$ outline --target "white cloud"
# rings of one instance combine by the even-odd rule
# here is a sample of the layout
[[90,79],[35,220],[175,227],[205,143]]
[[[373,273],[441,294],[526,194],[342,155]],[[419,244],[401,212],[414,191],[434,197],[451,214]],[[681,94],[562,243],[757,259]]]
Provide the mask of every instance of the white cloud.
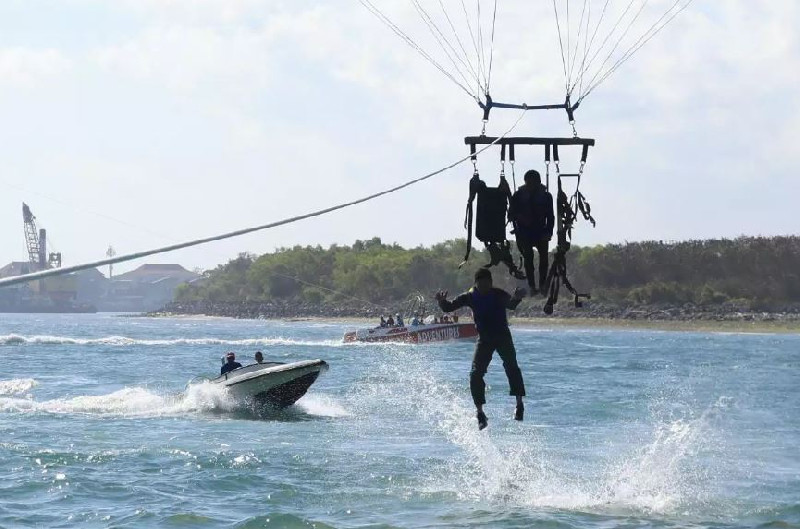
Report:
[[[11,79],[38,80],[69,73],[67,87],[58,83],[0,102],[16,116],[34,115],[42,126],[26,128],[24,150],[17,130],[0,122],[0,137],[12,141],[7,164],[28,188],[49,189],[74,205],[90,196],[93,209],[143,227],[139,234],[128,226],[92,226],[97,218],[70,217],[35,206],[52,226],[61,217],[56,235],[71,262],[92,257],[115,240],[148,243],[141,233],[165,229],[172,238],[192,238],[278,219],[364,195],[419,176],[467,153],[461,137],[479,132],[481,109],[356,2],[267,2],[244,0],[134,0],[113,4],[126,31],[107,28],[100,39],[91,27],[82,28],[93,48],[53,49],[49,60],[0,54],[0,84]],[[600,222],[597,230],[582,228],[576,233],[579,244],[645,238],[672,238],[791,231],[789,192],[774,197],[754,192],[764,174],[778,175],[782,188],[799,169],[795,142],[800,133],[798,43],[791,21],[798,20],[798,3],[789,1],[761,3],[739,1],[710,6],[697,2],[585,101],[578,113],[579,132],[597,137],[583,183]],[[340,242],[377,235],[411,245],[460,235],[469,165],[407,191],[346,212],[185,254],[192,264],[209,265],[241,249],[264,251],[279,245]],[[534,104],[560,102],[564,97],[561,58],[551,12],[531,12],[530,2],[500,3],[492,93],[499,100]],[[522,135],[571,135],[563,112],[529,113],[516,131]],[[404,10],[397,21],[429,45],[431,40],[415,12]],[[490,183],[498,177],[498,152],[483,155],[480,167]],[[494,110],[489,132],[502,131],[518,114]],[[541,151],[518,152],[520,169],[543,165]],[[16,211],[22,194],[5,193],[0,207]],[[93,228],[102,244],[89,244],[82,235]],[[32,35],[24,50],[43,49]],[[379,2],[393,9],[410,6],[405,2]],[[7,247],[16,248],[18,236],[9,231]]]
[[48,82],[52,78],[60,75],[69,70],[72,62],[57,49],[39,49],[15,47],[16,48],[0,48],[0,88],[4,85],[22,87],[38,86]]

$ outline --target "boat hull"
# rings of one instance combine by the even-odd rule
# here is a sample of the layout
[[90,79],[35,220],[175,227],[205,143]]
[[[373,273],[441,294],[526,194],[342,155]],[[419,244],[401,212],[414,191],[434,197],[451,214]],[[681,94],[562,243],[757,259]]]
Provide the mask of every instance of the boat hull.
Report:
[[223,385],[233,397],[253,403],[260,406],[282,408],[292,405],[303,396],[323,371],[328,370],[328,364],[322,360],[311,360],[285,364],[277,363],[254,364],[233,370],[211,381]]
[[427,324],[412,326],[403,326],[381,327],[359,330],[346,333],[343,338],[343,342],[392,342],[425,343],[464,339],[475,339],[478,335],[474,322],[463,323]]

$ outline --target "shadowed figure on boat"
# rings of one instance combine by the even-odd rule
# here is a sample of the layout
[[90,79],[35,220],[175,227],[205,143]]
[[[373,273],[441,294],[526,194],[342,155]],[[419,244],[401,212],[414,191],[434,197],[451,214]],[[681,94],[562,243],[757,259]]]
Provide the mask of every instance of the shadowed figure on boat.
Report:
[[493,287],[491,272],[484,267],[475,272],[475,282],[474,286],[451,301],[447,300],[448,291],[440,291],[435,295],[441,309],[445,312],[451,312],[462,307],[471,307],[479,336],[475,349],[470,376],[470,389],[477,412],[479,429],[485,428],[489,422],[482,408],[486,401],[484,377],[495,351],[500,355],[510,386],[510,395],[516,396],[515,420],[523,421],[524,408],[522,398],[526,394],[521,371],[516,360],[516,353],[508,323],[506,310],[515,310],[526,293],[524,289],[517,288],[512,296],[503,290]]
[[242,367],[242,365],[235,361],[235,353],[231,352],[227,352],[225,359],[225,362],[221,368],[220,374],[223,375],[235,369]]

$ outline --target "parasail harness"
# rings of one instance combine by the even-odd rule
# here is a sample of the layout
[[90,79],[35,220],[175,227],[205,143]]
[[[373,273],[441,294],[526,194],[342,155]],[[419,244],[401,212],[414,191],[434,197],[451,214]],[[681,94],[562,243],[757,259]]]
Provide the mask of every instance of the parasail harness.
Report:
[[[545,150],[546,188],[550,188],[550,165],[554,165],[557,185],[556,207],[557,244],[545,284],[547,299],[542,311],[551,315],[557,302],[562,284],[574,297],[574,306],[582,307],[582,299],[590,299],[590,294],[577,292],[568,278],[566,256],[571,246],[572,232],[575,223],[580,215],[594,226],[596,222],[592,216],[590,204],[580,190],[580,185],[588,155],[589,147],[594,146],[596,140],[578,137],[573,114],[578,105],[570,105],[568,97],[565,104],[534,107],[495,103],[487,96],[487,103],[480,105],[484,110],[484,126],[480,136],[465,137],[465,144],[470,145],[470,154],[473,165],[473,175],[470,180],[465,222],[467,233],[467,249],[462,266],[467,262],[471,249],[473,220],[475,225],[475,237],[485,245],[491,259],[486,268],[502,263],[507,266],[511,275],[518,279],[525,279],[525,275],[514,262],[511,253],[511,245],[506,235],[506,225],[512,224],[512,233],[517,229],[514,212],[511,208],[511,192],[505,176],[506,148],[514,175],[515,145],[543,145]],[[491,107],[530,109],[547,109],[560,108],[566,110],[573,130],[573,138],[540,137],[510,137],[498,138],[485,136],[485,128]],[[477,167],[477,145],[499,144],[501,148],[501,166],[499,187],[489,187],[480,177]],[[582,146],[579,170],[574,173],[562,173],[559,147]],[[564,190],[564,179],[574,178],[576,182],[573,193],[569,196]],[[473,212],[473,204],[477,198],[476,213]]]

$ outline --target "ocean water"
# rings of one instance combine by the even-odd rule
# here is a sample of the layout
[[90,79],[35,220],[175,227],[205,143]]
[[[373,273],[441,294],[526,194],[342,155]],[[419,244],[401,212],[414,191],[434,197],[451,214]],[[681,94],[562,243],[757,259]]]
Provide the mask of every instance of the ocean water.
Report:
[[[420,345],[343,345],[339,340],[348,325],[300,322],[128,318],[111,315],[0,315],[0,527],[172,527],[423,528],[800,527],[800,336],[515,327],[513,332],[527,388],[525,423],[512,421],[513,404],[499,358],[495,358],[487,375],[489,429],[478,432],[468,389],[471,343]],[[205,381],[218,372],[221,354],[232,349],[245,359],[259,348],[269,360],[325,359],[331,367],[295,406],[259,417]]]

